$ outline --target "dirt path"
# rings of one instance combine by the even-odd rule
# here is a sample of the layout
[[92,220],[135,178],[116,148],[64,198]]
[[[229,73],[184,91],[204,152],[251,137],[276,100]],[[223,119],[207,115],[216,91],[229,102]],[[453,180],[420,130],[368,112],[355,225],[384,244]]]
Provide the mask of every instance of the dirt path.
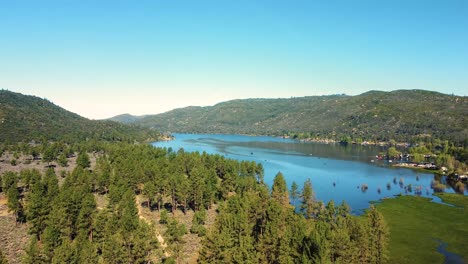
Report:
[[[145,221],[148,225],[153,226],[154,226],[155,223],[146,218],[144,215],[143,215],[141,203],[142,205],[141,197],[137,195],[136,200],[138,211],[138,215],[141,220]],[[169,257],[170,256],[168,252],[166,251],[167,245],[163,237],[157,229],[155,228],[156,237],[163,250],[163,253],[165,257]]]

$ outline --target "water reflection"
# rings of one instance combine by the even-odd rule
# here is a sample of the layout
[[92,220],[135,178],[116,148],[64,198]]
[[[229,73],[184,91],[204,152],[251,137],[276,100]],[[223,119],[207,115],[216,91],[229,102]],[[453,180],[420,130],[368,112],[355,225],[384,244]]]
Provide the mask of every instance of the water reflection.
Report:
[[[262,163],[265,170],[265,182],[271,186],[274,177],[278,171],[282,171],[289,186],[295,181],[301,189],[306,179],[311,179],[316,197],[326,203],[330,200],[340,203],[345,200],[355,213],[360,213],[364,209],[368,208],[369,202],[405,194],[432,197],[431,183],[435,180],[445,183],[445,178],[428,173],[423,173],[404,168],[392,168],[386,161],[376,160],[375,156],[380,152],[384,151],[383,147],[352,145],[344,146],[336,144],[302,143],[287,139],[268,137],[257,137],[234,135],[180,134],[175,134],[175,140],[164,142],[155,142],[155,146],[171,148],[175,150],[182,148],[186,151],[204,151],[210,154],[220,154],[232,159],[253,161]],[[444,191],[453,192],[452,188]]]

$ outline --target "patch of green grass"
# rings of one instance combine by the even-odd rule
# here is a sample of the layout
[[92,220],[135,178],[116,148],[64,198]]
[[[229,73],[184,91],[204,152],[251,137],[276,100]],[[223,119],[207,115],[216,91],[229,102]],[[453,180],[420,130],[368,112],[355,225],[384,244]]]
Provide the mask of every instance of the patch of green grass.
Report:
[[435,194],[443,200],[443,202],[455,205],[456,206],[464,208],[465,210],[468,209],[468,198],[467,196],[463,196],[459,194],[449,193],[438,193],[440,194]]
[[448,244],[447,251],[455,253],[463,257],[466,263],[468,263],[468,227],[467,223],[468,215],[468,197],[460,195],[443,194],[439,195],[444,202],[456,205],[461,207],[453,207],[446,205],[430,202],[431,199],[411,196],[403,196],[392,199],[388,199],[377,205],[378,210],[383,214],[390,230],[390,242],[389,247],[390,263],[444,263],[444,256],[437,252],[438,243],[433,239],[440,239]]

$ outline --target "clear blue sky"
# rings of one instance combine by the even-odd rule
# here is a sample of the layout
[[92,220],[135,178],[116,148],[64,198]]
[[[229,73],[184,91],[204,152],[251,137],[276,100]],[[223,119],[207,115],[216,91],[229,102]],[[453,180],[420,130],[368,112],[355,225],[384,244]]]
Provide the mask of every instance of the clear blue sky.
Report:
[[259,97],[286,97],[340,93],[357,94],[370,90],[425,89],[468,96],[468,0],[443,0],[439,1],[383,0],[302,1],[202,0],[105,1],[101,0],[16,1],[0,1],[0,88],[35,95],[46,98],[67,109],[90,118],[103,118],[122,113],[143,114],[157,113],[189,105],[211,105],[228,99]]

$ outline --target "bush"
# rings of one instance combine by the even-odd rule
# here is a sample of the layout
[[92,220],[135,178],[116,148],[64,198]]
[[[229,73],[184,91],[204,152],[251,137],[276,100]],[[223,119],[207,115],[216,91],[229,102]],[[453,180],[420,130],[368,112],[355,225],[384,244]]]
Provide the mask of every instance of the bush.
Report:
[[444,191],[446,187],[445,185],[436,180],[433,180],[431,183],[431,188],[436,192],[444,192]]
[[458,192],[463,194],[465,190],[465,184],[462,182],[458,181],[455,185],[455,190]]
[[207,217],[206,210],[196,211],[193,217],[192,224],[192,228],[191,226],[190,232],[196,234],[201,237],[206,235],[206,228],[202,225],[204,225]]
[[159,223],[162,224],[167,224],[169,219],[168,213],[167,210],[163,209],[160,214],[160,218]]

